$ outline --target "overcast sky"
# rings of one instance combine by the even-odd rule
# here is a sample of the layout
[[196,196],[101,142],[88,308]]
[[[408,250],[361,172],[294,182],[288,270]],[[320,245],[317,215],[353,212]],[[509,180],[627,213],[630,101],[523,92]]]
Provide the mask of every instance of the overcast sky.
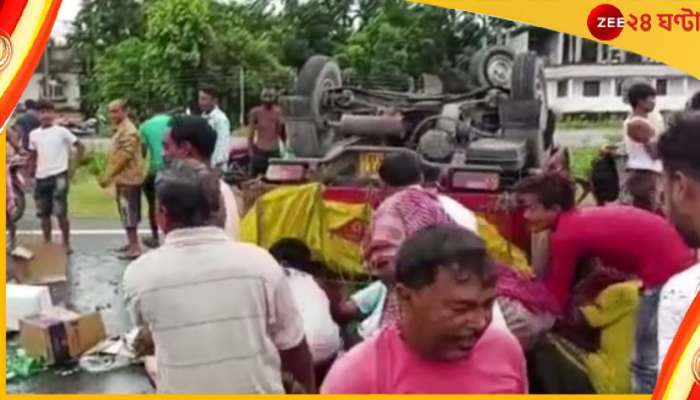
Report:
[[52,36],[65,36],[68,32],[70,28],[70,24],[74,19],[80,8],[81,0],[62,0],[58,15],[52,32]]

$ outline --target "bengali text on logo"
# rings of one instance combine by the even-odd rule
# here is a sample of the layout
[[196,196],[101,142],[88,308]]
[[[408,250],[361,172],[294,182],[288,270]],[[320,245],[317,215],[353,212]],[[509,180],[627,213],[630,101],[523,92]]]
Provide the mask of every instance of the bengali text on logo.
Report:
[[677,12],[659,13],[654,15],[649,13],[630,13],[625,16],[620,9],[611,4],[601,4],[592,9],[588,16],[587,23],[589,30],[594,37],[600,40],[607,41],[617,38],[622,32],[623,28],[627,27],[634,32],[647,32],[657,29],[662,29],[669,32],[676,30],[681,30],[687,32],[700,32],[700,12],[686,7],[680,8]]

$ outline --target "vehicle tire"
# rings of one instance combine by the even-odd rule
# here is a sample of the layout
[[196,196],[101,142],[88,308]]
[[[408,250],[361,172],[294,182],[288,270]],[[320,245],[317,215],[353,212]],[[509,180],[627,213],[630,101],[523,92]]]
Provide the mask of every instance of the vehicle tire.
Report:
[[544,66],[542,60],[533,52],[521,53],[515,56],[512,72],[511,85],[511,97],[516,100],[536,100],[541,99],[546,107],[547,103],[546,82],[544,74]]
[[[298,150],[293,143],[292,148],[295,153],[301,156],[320,156],[333,141],[332,131],[327,124],[327,120],[330,116],[323,107],[323,94],[325,89],[342,86],[342,74],[338,64],[329,57],[320,55],[316,55],[307,60],[299,74],[296,86],[296,95],[308,97],[309,101],[308,115],[315,124],[315,131],[297,133],[296,142],[305,143]],[[303,138],[298,135],[316,135],[316,138]]]
[[512,50],[503,46],[497,46],[479,50],[474,56],[469,66],[469,73],[470,79],[476,87],[501,87],[507,89],[511,88],[511,80],[512,70],[514,66],[514,54]]
[[548,138],[548,129],[552,129],[550,136],[554,135],[553,134],[553,126],[549,126],[551,112],[548,107],[548,103],[546,83],[544,72],[544,64],[535,52],[518,53],[515,57],[511,81],[511,99],[518,101],[529,101],[540,100],[539,113],[539,127],[535,133],[528,140],[533,166],[539,167],[545,157],[545,151],[551,143],[552,137]]
[[9,217],[11,222],[15,224],[22,218],[26,208],[26,196],[24,190],[14,185],[14,206],[10,213]]

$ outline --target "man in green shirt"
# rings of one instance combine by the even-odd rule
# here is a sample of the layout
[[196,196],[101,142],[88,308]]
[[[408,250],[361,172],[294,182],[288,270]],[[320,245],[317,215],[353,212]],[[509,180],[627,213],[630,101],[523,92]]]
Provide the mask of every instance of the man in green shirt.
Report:
[[139,130],[143,144],[144,155],[149,154],[149,159],[148,172],[143,185],[143,190],[147,200],[148,208],[149,221],[152,234],[151,238],[142,240],[145,245],[152,248],[158,247],[159,243],[159,233],[156,218],[155,191],[155,180],[157,173],[164,168],[163,149],[163,141],[167,133],[171,116],[167,114],[156,114],[141,124]]

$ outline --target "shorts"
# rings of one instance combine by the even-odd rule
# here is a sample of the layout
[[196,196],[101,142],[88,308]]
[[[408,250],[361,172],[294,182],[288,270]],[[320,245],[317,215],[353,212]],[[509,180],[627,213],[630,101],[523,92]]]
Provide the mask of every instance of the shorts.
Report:
[[117,197],[117,205],[123,227],[127,229],[133,229],[137,228],[141,218],[141,186],[125,185],[116,185]]
[[660,207],[659,200],[660,174],[656,172],[648,170],[641,170],[631,169],[627,171],[627,176],[625,180],[621,201],[624,204],[629,204],[635,207],[647,210],[651,212],[658,212]]
[[282,156],[278,150],[268,151],[262,150],[254,146],[253,150],[253,154],[251,162],[252,166],[252,172],[254,176],[265,174],[269,165],[269,160],[272,158],[279,158]]
[[38,218],[45,218],[53,215],[59,218],[63,218],[67,216],[68,206],[68,201],[69,181],[67,171],[56,175],[36,180],[36,186],[34,192],[34,198]]
[[155,187],[156,173],[149,173],[146,177],[143,183],[143,192],[145,196],[149,203],[155,202],[156,195],[155,192]]

